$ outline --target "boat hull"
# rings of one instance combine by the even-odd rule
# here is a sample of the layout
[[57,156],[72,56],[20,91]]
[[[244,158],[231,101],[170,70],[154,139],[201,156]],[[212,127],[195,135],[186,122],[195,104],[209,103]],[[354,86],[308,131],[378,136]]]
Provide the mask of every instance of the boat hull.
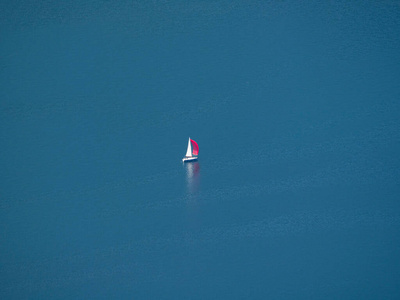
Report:
[[185,157],[181,160],[184,162],[188,162],[195,161],[199,158],[195,157]]

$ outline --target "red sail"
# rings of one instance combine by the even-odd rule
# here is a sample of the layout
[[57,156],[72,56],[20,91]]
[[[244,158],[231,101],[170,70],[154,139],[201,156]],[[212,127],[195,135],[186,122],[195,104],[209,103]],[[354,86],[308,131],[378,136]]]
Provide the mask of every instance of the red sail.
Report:
[[194,155],[198,155],[199,149],[198,145],[195,141],[191,139],[191,141],[193,149],[192,154]]

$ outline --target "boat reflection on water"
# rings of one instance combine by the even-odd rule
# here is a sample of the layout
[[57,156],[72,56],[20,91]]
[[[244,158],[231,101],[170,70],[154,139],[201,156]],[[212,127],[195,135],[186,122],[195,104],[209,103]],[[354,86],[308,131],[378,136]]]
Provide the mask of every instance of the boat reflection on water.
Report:
[[200,192],[200,165],[198,161],[186,163],[185,162],[184,166],[186,173],[186,193],[185,197],[186,207],[186,225],[188,229],[195,230],[199,228],[202,223],[201,219],[199,198]]
[[196,162],[192,162],[184,164],[184,166],[186,170],[187,193],[188,199],[190,201],[195,201],[195,199],[199,189],[200,177],[200,165],[198,161],[194,161]]

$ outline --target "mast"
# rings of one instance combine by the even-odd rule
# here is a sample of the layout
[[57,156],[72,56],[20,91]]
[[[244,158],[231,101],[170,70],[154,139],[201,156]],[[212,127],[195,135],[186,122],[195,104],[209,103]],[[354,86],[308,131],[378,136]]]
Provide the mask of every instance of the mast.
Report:
[[190,137],[189,137],[187,150],[186,155],[186,157],[192,157],[192,151]]

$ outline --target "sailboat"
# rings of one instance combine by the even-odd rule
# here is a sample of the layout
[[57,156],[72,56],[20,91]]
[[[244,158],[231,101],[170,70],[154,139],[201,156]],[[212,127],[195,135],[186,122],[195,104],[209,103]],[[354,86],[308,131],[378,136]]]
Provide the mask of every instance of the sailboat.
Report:
[[[185,157],[181,160],[184,162],[188,162],[197,160],[197,157],[199,150],[198,144],[193,140],[189,137],[187,151]],[[193,148],[192,150],[192,146],[193,144]]]

